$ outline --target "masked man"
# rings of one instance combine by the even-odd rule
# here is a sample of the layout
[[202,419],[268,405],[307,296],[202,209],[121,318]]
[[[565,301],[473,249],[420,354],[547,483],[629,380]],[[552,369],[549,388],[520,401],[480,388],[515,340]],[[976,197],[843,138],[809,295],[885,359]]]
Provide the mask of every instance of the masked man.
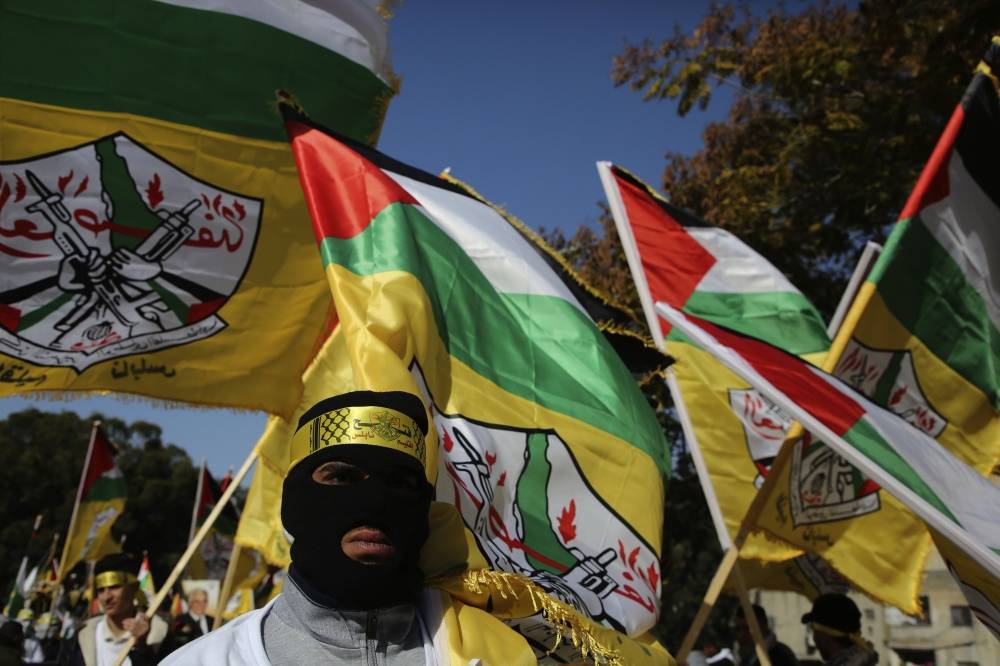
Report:
[[[487,565],[478,552],[470,551],[460,515],[452,505],[433,503],[426,451],[427,413],[421,399],[405,392],[361,392],[346,393],[320,402],[302,415],[290,444],[290,466],[283,486],[281,520],[292,540],[291,563],[281,594],[264,608],[246,614],[171,654],[163,666],[288,666],[302,664],[376,664],[390,666],[494,664],[535,665],[535,655],[527,641],[496,617],[524,617],[540,612],[527,592],[515,595],[509,584],[495,595],[486,584],[469,586],[465,573],[474,557],[477,570]],[[648,654],[646,646],[634,648]]]
[[426,664],[425,646],[430,647],[429,630],[417,607],[424,576],[416,564],[429,531],[428,514],[433,492],[424,472],[427,419],[424,406],[418,397],[404,393],[355,392],[324,400],[303,415],[291,443],[291,463],[283,488],[281,519],[292,539],[291,566],[281,594],[267,607],[245,615],[174,653],[164,664],[344,664],[369,663],[409,665]]
[[77,650],[70,663],[74,666],[112,666],[123,648],[133,635],[136,639],[135,644],[122,666],[145,666],[157,663],[159,648],[167,633],[167,623],[154,615],[152,621],[147,621],[136,605],[136,597],[139,592],[136,574],[138,566],[132,557],[126,554],[107,555],[96,563],[94,581],[96,592],[103,614],[90,619],[78,633]]

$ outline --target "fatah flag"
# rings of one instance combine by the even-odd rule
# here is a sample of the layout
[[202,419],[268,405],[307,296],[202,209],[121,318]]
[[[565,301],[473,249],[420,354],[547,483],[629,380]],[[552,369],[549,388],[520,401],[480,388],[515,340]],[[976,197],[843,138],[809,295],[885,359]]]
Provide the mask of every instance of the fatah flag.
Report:
[[450,183],[323,130],[288,109],[287,126],[340,321],[344,349],[350,364],[349,386],[423,394],[437,429],[427,439],[428,474],[437,477],[438,498],[455,504],[491,568],[466,573],[471,586],[515,584],[542,590],[552,611],[544,616],[527,603],[525,616],[507,618],[542,654],[555,643],[556,624],[566,621],[586,652],[611,650],[629,663],[670,659],[661,649],[650,649],[644,633],[656,623],[660,587],[659,546],[661,542],[663,481],[669,470],[669,452],[659,424],[630,373],[577,300],[522,236],[491,208]]
[[[598,169],[651,331],[676,362],[669,371],[668,382],[723,548],[729,547],[753,498],[767,475],[790,424],[784,413],[747,383],[657,317],[652,304],[659,299],[711,321],[766,338],[770,343],[819,363],[830,345],[823,321],[811,303],[770,262],[731,233],[709,225],[677,207],[624,168],[600,161]],[[744,577],[755,586],[796,591],[812,596],[844,584],[818,557],[764,567],[750,558],[784,561],[802,552],[760,536],[751,536],[742,548]]]
[[76,499],[76,506],[61,558],[60,577],[64,576],[75,567],[78,562],[95,560],[106,554],[118,551],[120,547],[111,534],[111,527],[124,509],[126,498],[125,481],[114,460],[114,449],[99,425],[95,424],[86,456]]
[[0,383],[0,395],[39,391],[113,391],[181,402],[262,410],[288,418],[299,402],[301,375],[324,331],[330,301],[308,229],[308,215],[284,133],[274,117],[274,90],[291,89],[326,124],[362,142],[375,141],[392,91],[385,23],[371,3],[360,0],[133,0],[117,3],[100,0],[9,0],[0,4],[0,232],[0,361],[14,379]]
[[[958,553],[966,566],[976,566],[988,586],[985,595],[995,595],[1000,588],[1000,489],[925,433],[885,407],[877,405],[840,380],[772,346],[683,313],[661,302],[656,309],[667,321],[684,332],[733,371],[745,379],[807,428],[803,446],[815,450],[832,449],[894,496],[921,519],[941,541],[944,549]],[[822,481],[828,485],[841,483],[836,465],[828,464]]]
[[[221,580],[225,575],[233,549],[236,530],[241,515],[235,504],[235,500],[231,500],[223,509],[191,559],[188,569],[189,577],[197,579],[212,579]],[[192,537],[218,502],[223,491],[204,463],[200,471],[190,532]]]
[[[912,193],[880,257],[859,294],[846,322],[857,322],[832,373],[883,407],[892,411],[984,475],[1000,464],[1000,203],[1000,177],[994,163],[1000,151],[1000,111],[996,89],[988,75],[977,73],[951,118]],[[924,558],[930,547],[930,535],[921,532],[917,546],[900,547],[900,543],[914,544],[915,522],[891,495],[878,492],[877,485],[836,461],[828,460],[825,450],[799,447],[776,487],[789,490],[774,493],[761,513],[760,524],[790,544],[813,548],[840,570],[862,560],[860,587],[880,590],[904,611],[919,612],[917,600]],[[815,492],[816,472],[828,461],[846,483],[835,492]],[[896,512],[900,518],[887,522],[881,516]]]

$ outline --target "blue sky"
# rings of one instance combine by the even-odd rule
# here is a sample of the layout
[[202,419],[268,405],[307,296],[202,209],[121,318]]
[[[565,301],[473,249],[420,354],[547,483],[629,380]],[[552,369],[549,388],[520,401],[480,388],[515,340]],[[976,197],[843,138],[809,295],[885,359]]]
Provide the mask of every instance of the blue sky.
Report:
[[[727,100],[720,98],[704,113],[695,111],[686,118],[677,118],[672,102],[644,103],[638,94],[611,86],[611,59],[627,42],[667,36],[675,23],[691,28],[701,17],[708,3],[636,0],[627,3],[593,0],[487,3],[451,0],[404,0],[389,28],[395,68],[403,78],[401,94],[391,103],[379,148],[385,152],[413,165],[435,172],[445,167],[533,227],[556,227],[569,231],[597,220],[597,201],[604,199],[593,162],[605,159],[621,164],[657,186],[667,150],[689,153],[699,148],[705,122],[723,117]],[[10,398],[0,401],[0,417],[28,407],[52,410],[70,409],[86,417],[95,411],[125,419],[151,421],[164,427],[164,440],[184,447],[196,462],[206,457],[213,472],[222,475],[228,467],[238,467],[264,428],[264,415],[223,410],[165,408],[136,398],[119,399],[111,396],[67,401]]]

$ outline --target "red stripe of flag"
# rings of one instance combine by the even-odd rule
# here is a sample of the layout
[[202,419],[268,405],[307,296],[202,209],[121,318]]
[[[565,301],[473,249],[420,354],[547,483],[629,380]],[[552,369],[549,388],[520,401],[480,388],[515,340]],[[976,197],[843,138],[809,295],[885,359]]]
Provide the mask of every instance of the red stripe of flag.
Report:
[[328,237],[347,239],[362,233],[376,215],[389,205],[397,202],[416,204],[416,200],[376,166],[353,150],[321,131],[295,121],[288,121],[286,125],[305,197],[318,243]]
[[772,385],[825,424],[838,435],[843,435],[866,414],[865,409],[848,395],[815,374],[805,362],[764,342],[737,334],[693,316],[685,314],[688,319],[711,334],[717,341],[735,351]]
[[114,468],[114,451],[102,429],[98,426],[94,432],[94,442],[90,462],[84,478],[82,491],[80,496],[86,498],[94,483],[104,474]]
[[965,117],[965,112],[962,106],[958,105],[950,119],[931,156],[924,168],[900,215],[900,219],[909,219],[928,206],[947,197],[949,193],[948,164],[958,135]]
[[663,301],[680,310],[694,292],[697,286],[717,260],[644,190],[615,173],[615,177],[638,249],[649,289],[654,301]]

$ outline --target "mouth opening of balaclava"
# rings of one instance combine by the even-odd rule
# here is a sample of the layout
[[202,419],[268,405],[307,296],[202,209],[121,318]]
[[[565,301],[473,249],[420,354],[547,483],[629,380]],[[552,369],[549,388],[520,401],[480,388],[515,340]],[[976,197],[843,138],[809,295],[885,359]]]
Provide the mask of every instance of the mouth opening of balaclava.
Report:
[[[417,563],[421,549],[428,536],[428,515],[433,489],[426,481],[422,467],[412,456],[380,446],[343,444],[318,451],[295,466],[284,481],[281,512],[283,525],[294,539],[291,550],[293,568],[308,584],[335,601],[339,608],[357,610],[414,602],[423,578]],[[343,551],[342,540],[349,531],[362,526],[376,528],[386,534],[395,550],[385,563],[362,563],[351,558]],[[354,465],[364,473],[364,479],[348,478],[339,484],[327,485],[313,480],[313,473],[322,465],[333,460]],[[407,483],[405,477],[416,474],[417,483]]]

